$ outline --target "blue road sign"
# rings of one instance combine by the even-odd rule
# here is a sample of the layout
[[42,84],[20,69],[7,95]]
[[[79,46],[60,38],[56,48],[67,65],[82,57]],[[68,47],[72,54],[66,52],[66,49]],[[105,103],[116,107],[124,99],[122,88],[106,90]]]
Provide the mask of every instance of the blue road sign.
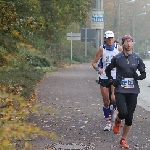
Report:
[[104,22],[104,14],[92,14],[92,22]]
[[91,28],[94,29],[104,29],[104,11],[100,10],[92,10],[91,15]]

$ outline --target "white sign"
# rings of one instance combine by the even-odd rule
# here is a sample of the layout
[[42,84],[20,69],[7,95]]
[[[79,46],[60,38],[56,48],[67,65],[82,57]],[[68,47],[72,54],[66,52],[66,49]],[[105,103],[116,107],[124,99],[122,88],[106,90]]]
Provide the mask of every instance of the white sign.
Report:
[[81,33],[67,33],[67,40],[81,40]]
[[81,40],[81,37],[67,37],[67,40]]
[[67,40],[70,40],[71,42],[71,61],[72,59],[72,40],[81,40],[81,33],[74,33],[70,32],[72,33],[67,33]]
[[74,33],[70,32],[72,33],[67,33],[67,36],[80,37],[81,35],[81,33]]
[[94,29],[104,29],[104,11],[96,10],[92,10],[91,15],[91,28]]

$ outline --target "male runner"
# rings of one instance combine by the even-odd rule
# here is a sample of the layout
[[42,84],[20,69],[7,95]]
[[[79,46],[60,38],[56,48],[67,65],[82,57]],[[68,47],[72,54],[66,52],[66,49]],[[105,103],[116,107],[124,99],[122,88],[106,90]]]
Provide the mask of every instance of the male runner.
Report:
[[[100,90],[103,98],[103,105],[104,103],[103,110],[106,121],[106,124],[104,128],[104,131],[110,131],[111,129],[111,123],[109,119],[110,109],[109,105],[110,103],[109,94],[109,90],[110,84],[108,78],[105,73],[106,66],[108,66],[111,61],[112,58],[121,51],[122,51],[122,47],[121,46],[114,43],[114,35],[113,31],[109,31],[109,30],[105,32],[104,38],[105,44],[99,47],[97,51],[94,59],[92,63],[93,68],[97,71],[98,71],[99,77]],[[112,70],[112,75],[115,80],[116,77],[116,72],[115,67],[113,71]],[[112,92],[112,100],[115,100],[114,95]],[[112,87],[111,86],[112,90],[114,89],[113,85]]]

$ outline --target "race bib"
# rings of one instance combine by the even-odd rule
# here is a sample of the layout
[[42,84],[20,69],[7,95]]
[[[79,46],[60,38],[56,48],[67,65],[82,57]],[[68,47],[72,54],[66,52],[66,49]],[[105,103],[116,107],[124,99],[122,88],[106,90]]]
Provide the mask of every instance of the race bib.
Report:
[[134,88],[134,79],[132,78],[123,78],[121,81],[121,87],[126,88]]

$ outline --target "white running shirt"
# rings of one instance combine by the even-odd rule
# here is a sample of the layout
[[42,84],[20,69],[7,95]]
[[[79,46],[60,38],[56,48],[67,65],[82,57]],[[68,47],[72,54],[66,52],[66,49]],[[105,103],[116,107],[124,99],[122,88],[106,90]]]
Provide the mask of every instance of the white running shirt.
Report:
[[[111,59],[116,55],[119,53],[118,46],[115,42],[114,50],[111,51],[107,50],[105,49],[107,48],[103,48],[102,62],[103,64],[103,73],[100,75],[98,76],[102,79],[108,79],[108,77],[106,75],[105,70],[107,66],[111,63]],[[116,69],[115,67],[112,71],[111,69],[111,76],[114,78],[112,79],[116,79]]]

